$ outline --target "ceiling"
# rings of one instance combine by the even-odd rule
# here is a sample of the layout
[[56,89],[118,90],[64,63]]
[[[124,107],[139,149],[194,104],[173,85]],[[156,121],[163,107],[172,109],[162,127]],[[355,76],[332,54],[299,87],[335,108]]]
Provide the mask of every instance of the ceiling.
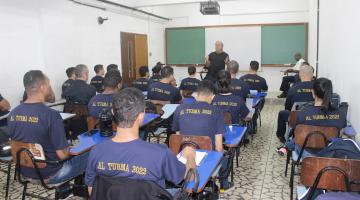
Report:
[[[109,0],[111,1],[127,5],[135,7],[149,7],[158,6],[169,5],[180,4],[195,3],[203,1],[208,1],[206,0]],[[235,0],[216,0],[219,1],[237,1]]]

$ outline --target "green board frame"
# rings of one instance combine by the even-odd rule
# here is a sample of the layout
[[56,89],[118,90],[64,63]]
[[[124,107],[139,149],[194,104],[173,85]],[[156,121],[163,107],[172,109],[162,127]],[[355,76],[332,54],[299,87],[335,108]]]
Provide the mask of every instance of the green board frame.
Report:
[[274,65],[295,64],[294,55],[295,53],[300,52],[303,56],[307,57],[307,24],[297,24],[295,25],[263,25],[261,29],[261,56],[263,65]]
[[204,64],[205,48],[205,27],[195,27],[193,28],[180,28],[182,29],[176,28],[172,29],[170,28],[166,29],[166,60],[167,64],[181,65],[194,64]]

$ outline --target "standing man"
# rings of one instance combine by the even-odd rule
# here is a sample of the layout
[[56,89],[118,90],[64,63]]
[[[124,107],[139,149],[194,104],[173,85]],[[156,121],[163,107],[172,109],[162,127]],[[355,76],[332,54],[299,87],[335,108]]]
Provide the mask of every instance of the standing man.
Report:
[[229,60],[229,55],[225,52],[223,50],[223,43],[220,41],[216,41],[215,46],[215,52],[210,53],[205,59],[205,65],[208,70],[208,74],[206,75],[205,79],[210,80],[214,82],[216,81],[217,74],[220,70],[224,70],[225,68],[225,64],[227,64]]
[[288,76],[288,73],[299,73],[300,67],[304,64],[302,63],[306,62],[302,57],[301,53],[296,53],[294,56],[296,63],[294,67],[285,71],[284,74],[285,75],[282,80],[282,81],[280,88],[281,92],[282,90],[282,94],[277,97],[280,98],[286,98],[287,96],[287,94],[290,88],[290,84],[295,82],[295,76]]

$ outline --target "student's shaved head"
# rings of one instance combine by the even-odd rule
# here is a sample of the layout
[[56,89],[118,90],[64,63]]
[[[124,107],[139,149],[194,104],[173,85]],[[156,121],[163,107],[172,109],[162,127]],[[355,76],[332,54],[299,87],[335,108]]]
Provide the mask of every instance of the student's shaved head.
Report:
[[300,68],[299,75],[302,81],[307,80],[311,80],[313,77],[314,70],[313,67],[312,67],[309,65],[302,65]]
[[233,60],[231,60],[230,62],[229,60],[228,66],[228,70],[231,74],[235,74],[238,73],[239,67],[239,65],[237,61]]

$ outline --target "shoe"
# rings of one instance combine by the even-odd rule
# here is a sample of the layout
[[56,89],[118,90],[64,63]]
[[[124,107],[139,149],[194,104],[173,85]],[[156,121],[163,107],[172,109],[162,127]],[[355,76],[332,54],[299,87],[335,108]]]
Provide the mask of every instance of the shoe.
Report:
[[277,148],[276,152],[277,150],[277,153],[281,156],[285,156],[283,155],[287,154],[288,151],[286,147],[280,147],[278,148]]
[[226,185],[228,186],[225,186],[221,185],[220,188],[220,192],[223,192],[232,188],[233,186],[234,188],[234,183],[232,182],[230,182]]
[[277,96],[279,98],[286,98],[287,96],[287,94],[285,93],[283,93]]

